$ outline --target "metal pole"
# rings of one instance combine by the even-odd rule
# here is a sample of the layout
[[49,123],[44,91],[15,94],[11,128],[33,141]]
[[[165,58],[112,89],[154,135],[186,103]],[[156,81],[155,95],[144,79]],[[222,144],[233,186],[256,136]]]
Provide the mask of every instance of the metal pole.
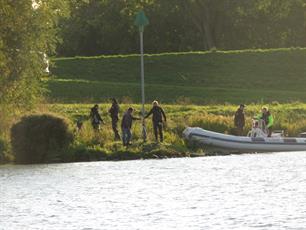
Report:
[[144,59],[143,42],[143,31],[141,31],[140,34],[140,42],[141,58],[141,87],[142,103],[142,115],[144,118],[144,111],[145,113],[144,108],[145,100],[144,83]]
[[142,128],[143,126],[142,132],[143,136],[143,140],[146,141],[146,130],[144,121],[145,113],[145,107],[144,109],[145,99],[144,82],[144,58],[143,41],[143,28],[141,28],[140,31],[140,42],[141,60],[141,86],[142,104]]

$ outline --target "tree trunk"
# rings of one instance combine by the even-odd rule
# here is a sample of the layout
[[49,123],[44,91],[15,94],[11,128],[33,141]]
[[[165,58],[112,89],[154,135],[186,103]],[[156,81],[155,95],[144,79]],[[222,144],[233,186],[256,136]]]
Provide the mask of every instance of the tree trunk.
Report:
[[212,28],[213,21],[212,19],[211,10],[208,2],[200,1],[198,1],[199,5],[199,8],[202,12],[202,25],[205,32],[205,36],[207,43],[207,47],[209,50],[213,48],[215,48],[215,42],[214,37],[212,31],[213,31]]
[[202,0],[198,0],[194,1],[187,1],[185,2],[185,6],[188,12],[190,12],[190,15],[195,26],[197,30],[202,38],[203,47],[205,50],[209,50],[213,48],[215,48],[216,44],[213,34],[212,24],[213,22],[212,18],[213,18],[210,11],[210,4],[212,4],[208,1]]

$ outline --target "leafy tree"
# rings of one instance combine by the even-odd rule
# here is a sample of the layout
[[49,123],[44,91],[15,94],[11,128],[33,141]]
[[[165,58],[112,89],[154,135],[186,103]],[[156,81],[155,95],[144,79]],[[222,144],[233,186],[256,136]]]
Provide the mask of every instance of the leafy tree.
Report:
[[59,16],[63,16],[67,14],[66,2],[61,0],[42,0],[38,1],[26,0],[21,1],[9,0],[0,0],[0,77],[0,105],[8,104],[23,108],[29,108],[40,99],[43,90],[41,78],[45,75],[44,71],[46,66],[44,59],[44,54],[52,54],[55,50],[57,39],[57,25]]
[[214,48],[227,50],[228,49],[265,48],[279,47],[306,46],[305,35],[305,10],[306,0],[195,0],[78,0],[72,0],[71,5],[71,17],[60,22],[63,43],[58,47],[59,55],[64,56],[133,53],[138,53],[138,34],[133,22],[136,12],[140,9],[144,9],[150,21],[150,25],[146,28],[145,37],[145,48],[146,52],[154,53],[174,51],[207,50]]
[[[115,1],[107,0],[90,0],[71,4],[71,17],[64,20],[60,23],[63,39],[63,43],[58,49],[60,55],[68,56],[81,55],[115,54],[120,53],[133,53],[138,52],[138,31],[134,24],[134,19],[136,14],[140,9],[144,9],[150,20],[150,25],[146,29],[145,37],[146,41],[146,51],[151,52],[157,52],[173,50],[177,49],[178,44],[184,45],[185,40],[190,40],[189,36],[184,36],[190,29],[190,24],[182,12],[182,1],[170,0],[166,2],[161,0],[151,0],[147,1],[137,0],[119,0]],[[181,50],[185,50],[184,46]]]

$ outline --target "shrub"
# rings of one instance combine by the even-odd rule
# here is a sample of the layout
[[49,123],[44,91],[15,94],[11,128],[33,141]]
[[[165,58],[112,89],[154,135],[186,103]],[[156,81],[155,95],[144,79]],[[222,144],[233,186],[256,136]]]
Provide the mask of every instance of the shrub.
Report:
[[68,126],[68,122],[63,118],[48,114],[42,114],[40,115],[32,115],[23,117],[20,121],[13,126],[11,130],[11,140],[12,148],[15,158],[16,163],[45,163],[59,161],[61,157],[61,153],[67,148],[72,141],[73,138]]
[[10,153],[10,149],[9,142],[6,137],[1,137],[0,135],[0,164],[5,163],[11,162],[13,161],[13,157]]

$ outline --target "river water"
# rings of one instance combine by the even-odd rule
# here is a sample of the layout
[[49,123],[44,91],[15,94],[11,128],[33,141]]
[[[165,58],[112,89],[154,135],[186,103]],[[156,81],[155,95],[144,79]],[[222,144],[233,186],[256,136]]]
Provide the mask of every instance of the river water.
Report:
[[72,229],[122,229],[126,230],[135,229],[177,229],[306,229],[306,152],[290,153],[239,155],[197,158],[188,158],[161,160],[144,160],[120,162],[102,162],[17,166],[8,165],[0,166],[0,229],[55,229],[59,230]]

